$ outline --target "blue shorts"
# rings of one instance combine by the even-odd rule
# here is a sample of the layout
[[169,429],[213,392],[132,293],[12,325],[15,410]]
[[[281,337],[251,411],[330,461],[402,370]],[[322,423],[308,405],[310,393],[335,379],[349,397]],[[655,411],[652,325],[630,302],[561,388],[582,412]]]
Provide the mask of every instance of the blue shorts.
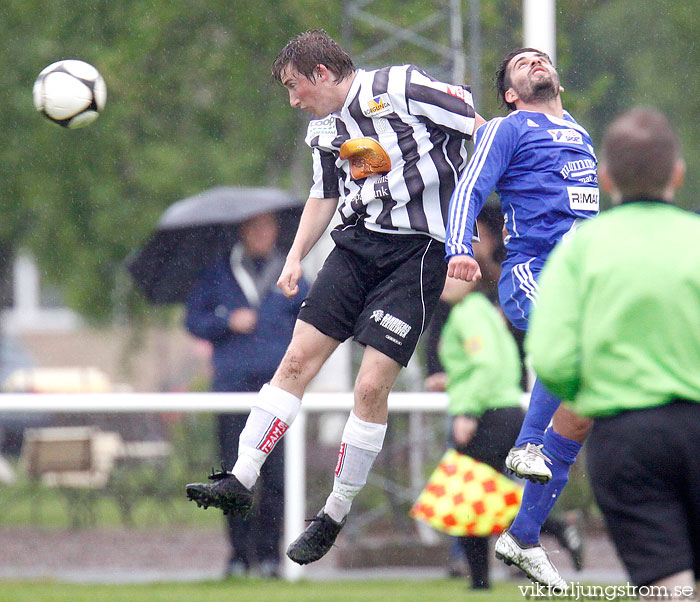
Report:
[[527,330],[528,320],[531,309],[536,303],[538,292],[537,280],[544,265],[546,257],[535,257],[519,254],[507,257],[502,266],[502,270],[498,286],[500,303],[503,311],[511,323],[518,329]]

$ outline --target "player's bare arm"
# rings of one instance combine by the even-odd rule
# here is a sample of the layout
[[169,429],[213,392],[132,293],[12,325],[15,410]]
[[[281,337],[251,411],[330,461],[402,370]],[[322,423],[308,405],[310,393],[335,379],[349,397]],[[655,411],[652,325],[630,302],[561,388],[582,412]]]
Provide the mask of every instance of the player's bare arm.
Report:
[[476,113],[475,116],[474,128],[474,132],[482,125],[486,123],[486,121],[480,114]]
[[478,263],[473,257],[466,255],[455,255],[450,258],[448,265],[448,269],[447,276],[468,282],[472,282],[476,281],[482,277],[480,267]]
[[318,198],[310,197],[307,201],[304,208],[293,244],[288,254],[277,285],[288,298],[297,294],[299,290],[298,283],[302,275],[301,262],[323,234],[330,223],[338,204],[338,198]]

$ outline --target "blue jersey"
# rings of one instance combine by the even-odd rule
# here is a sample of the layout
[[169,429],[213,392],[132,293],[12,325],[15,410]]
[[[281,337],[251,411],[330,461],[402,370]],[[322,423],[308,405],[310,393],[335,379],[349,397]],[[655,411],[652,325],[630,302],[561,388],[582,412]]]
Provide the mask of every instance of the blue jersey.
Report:
[[543,113],[518,110],[506,116],[490,120],[477,130],[475,151],[460,179],[450,203],[446,242],[446,256],[473,254],[471,241],[476,218],[492,189],[499,195],[508,234],[505,242],[509,255],[520,254],[535,257],[546,257],[560,239],[581,220],[595,216],[599,209],[599,193],[597,183],[597,162],[590,136],[567,112],[562,120]]

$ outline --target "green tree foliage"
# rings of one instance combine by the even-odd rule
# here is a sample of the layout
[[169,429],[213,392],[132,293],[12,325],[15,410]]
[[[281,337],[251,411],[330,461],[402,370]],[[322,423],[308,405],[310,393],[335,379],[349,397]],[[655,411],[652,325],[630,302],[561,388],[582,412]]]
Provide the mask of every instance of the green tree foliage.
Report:
[[[337,1],[263,3],[244,0],[130,1],[77,3],[70,1],[20,0],[0,4],[0,30],[4,48],[0,84],[8,99],[4,102],[5,142],[0,150],[0,171],[5,190],[0,200],[0,238],[32,249],[40,262],[43,278],[61,285],[69,305],[85,315],[98,320],[111,318],[115,280],[127,255],[144,240],[164,208],[176,200],[214,185],[285,185],[298,136],[298,121],[286,103],[286,93],[270,80],[270,64],[287,39],[305,29],[324,26],[335,35]],[[63,58],[79,58],[97,66],[108,84],[107,108],[96,123],[82,130],[68,131],[39,118],[33,111],[31,92],[34,78],[45,65]]]
[[680,205],[690,209],[700,207],[700,134],[695,124],[700,114],[700,82],[696,75],[700,66],[700,46],[697,34],[700,29],[700,13],[694,3],[686,0],[668,0],[662,3],[652,0],[559,0],[558,5],[559,44],[565,49],[560,65],[565,76],[564,81],[574,83],[572,95],[577,107],[576,117],[588,127],[598,145],[606,125],[623,111],[638,105],[654,106],[666,113],[679,131],[688,168],[687,180],[677,199]]
[[[69,305],[91,319],[108,320],[115,314],[115,289],[125,258],[144,240],[164,209],[174,201],[215,185],[275,185],[295,187],[302,195],[309,180],[307,155],[302,147],[304,117],[288,108],[286,93],[270,80],[270,63],[287,40],[301,31],[322,26],[341,42],[349,29],[341,0],[281,0],[273,3],[248,0],[117,1],[10,0],[0,3],[0,34],[3,40],[1,84],[4,144],[0,148],[0,178],[2,182],[0,240],[2,248],[29,247],[39,259],[43,279],[59,284]],[[688,0],[558,0],[558,64],[566,90],[565,104],[598,142],[604,126],[623,109],[640,103],[655,105],[669,113],[681,131],[690,179],[680,199],[686,207],[697,206],[700,189],[700,135],[693,124],[700,110],[698,88],[700,14]],[[107,110],[94,125],[68,132],[39,118],[33,111],[31,93],[34,78],[45,65],[63,58],[78,58],[96,65],[108,84]],[[481,0],[483,97],[479,111],[487,118],[504,113],[497,105],[490,79],[505,52],[522,44],[521,1]],[[433,9],[448,6],[446,0],[377,0],[363,4],[366,12],[405,26],[426,19]],[[403,44],[382,57],[383,64],[413,62],[430,69],[437,57]],[[367,46],[382,41],[382,34],[368,24],[355,24],[350,49],[355,57]],[[433,25],[422,32],[445,45],[449,37],[444,20],[443,30]],[[468,1],[463,0],[464,19],[469,16]]]

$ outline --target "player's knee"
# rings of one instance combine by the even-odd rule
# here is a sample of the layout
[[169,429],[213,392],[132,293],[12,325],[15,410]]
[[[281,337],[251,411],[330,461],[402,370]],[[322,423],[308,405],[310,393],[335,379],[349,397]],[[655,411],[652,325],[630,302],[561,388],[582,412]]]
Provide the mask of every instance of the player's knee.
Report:
[[553,426],[555,431],[564,437],[583,444],[591,429],[592,425],[592,420],[580,416],[570,411],[563,411],[557,410],[553,419]]
[[284,356],[278,368],[276,376],[287,381],[291,381],[304,384],[308,383],[318,371],[322,362],[315,361],[315,355],[302,347],[291,344]]
[[389,393],[391,389],[391,385],[381,382],[375,375],[370,373],[366,374],[359,373],[355,383],[355,398],[360,404],[370,406],[385,405]]

